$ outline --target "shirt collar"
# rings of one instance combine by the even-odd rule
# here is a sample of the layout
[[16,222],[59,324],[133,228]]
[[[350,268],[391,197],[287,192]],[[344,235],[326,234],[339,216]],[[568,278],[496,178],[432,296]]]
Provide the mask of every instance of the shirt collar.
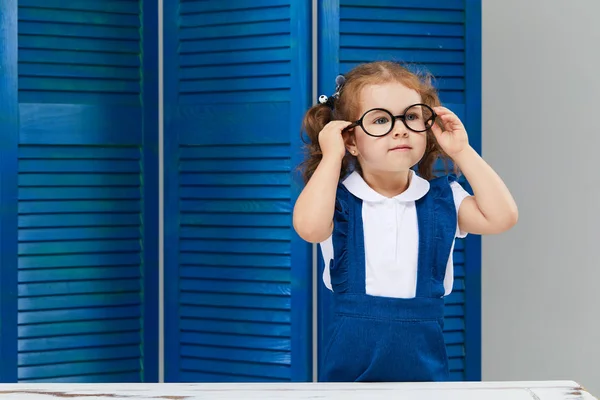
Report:
[[[384,201],[388,198],[378,193],[368,185],[357,171],[353,171],[343,182],[343,185],[355,196],[364,201],[371,202],[380,202]],[[412,170],[410,170],[410,180],[409,187],[402,193],[392,198],[398,201],[405,202],[415,201],[426,195],[429,190],[430,185],[428,181],[420,177]]]

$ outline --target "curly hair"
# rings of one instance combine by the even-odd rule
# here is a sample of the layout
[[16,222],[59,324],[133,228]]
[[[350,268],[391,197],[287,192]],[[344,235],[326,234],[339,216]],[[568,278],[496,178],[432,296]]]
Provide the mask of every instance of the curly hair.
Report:
[[[353,121],[359,118],[360,106],[360,100],[359,95],[364,87],[369,85],[396,82],[416,91],[420,94],[423,103],[431,107],[440,106],[440,101],[436,90],[432,84],[433,76],[425,72],[412,72],[406,64],[390,61],[380,61],[360,64],[345,75],[345,82],[333,104],[333,109],[327,104],[317,104],[310,108],[305,115],[302,124],[302,130],[308,138],[305,148],[305,159],[300,165],[304,182],[307,183],[323,158],[318,139],[319,134],[326,124],[333,120]],[[447,171],[450,158],[443,152],[430,128],[427,132],[427,145],[423,156],[418,165],[418,174],[426,180],[434,179],[434,164],[439,159],[443,159]],[[340,174],[340,180],[354,170],[362,172],[359,164],[354,156],[347,152],[343,159]],[[439,119],[437,123],[442,124]]]

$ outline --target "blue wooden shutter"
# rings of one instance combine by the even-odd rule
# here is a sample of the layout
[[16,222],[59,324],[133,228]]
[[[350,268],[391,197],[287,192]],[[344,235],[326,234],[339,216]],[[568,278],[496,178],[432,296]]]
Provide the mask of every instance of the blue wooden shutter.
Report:
[[310,4],[305,1],[279,0],[256,0],[252,1],[165,1],[165,316],[165,365],[166,381],[302,381],[311,379],[311,293],[310,248],[293,233],[291,213],[299,188],[291,173],[300,160],[300,130],[301,116],[309,104]]
[[[157,188],[157,77],[156,40],[156,2],[145,2],[150,43],[142,43],[142,5],[138,0],[67,2],[56,0],[18,0],[18,97],[20,120],[18,143],[18,381],[100,382],[156,380],[157,364]],[[149,71],[143,78],[142,65]]]
[[[480,130],[480,18],[480,0],[324,0],[319,7],[319,31],[326,33],[319,36],[319,92],[328,95],[333,93],[335,77],[338,73],[346,73],[359,63],[382,60],[392,60],[420,64],[435,75],[442,103],[457,113],[464,121],[470,135],[470,142],[480,152],[481,135]],[[455,280],[453,292],[446,300],[445,338],[450,359],[451,379],[456,380],[480,380],[480,245],[479,238],[472,235],[465,239],[457,241],[454,254]],[[321,341],[326,340],[326,329],[331,311],[328,291],[320,284],[320,309],[322,323],[319,329]],[[320,259],[320,271],[324,268]]]

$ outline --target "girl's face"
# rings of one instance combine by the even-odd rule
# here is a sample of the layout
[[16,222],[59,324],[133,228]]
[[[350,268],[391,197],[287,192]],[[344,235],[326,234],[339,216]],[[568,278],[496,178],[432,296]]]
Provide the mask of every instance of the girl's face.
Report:
[[[364,172],[373,173],[405,172],[418,163],[423,156],[426,148],[426,132],[415,132],[408,129],[400,119],[396,119],[393,130],[384,136],[378,137],[369,136],[360,126],[354,127],[354,136],[349,138],[346,143],[349,151],[357,157]],[[383,108],[395,115],[403,114],[405,109],[414,104],[421,103],[421,97],[416,91],[398,83],[387,83],[378,85],[366,85],[360,93],[360,111],[357,119],[361,117],[364,113],[374,108]],[[374,123],[383,124],[385,120],[379,120]]]

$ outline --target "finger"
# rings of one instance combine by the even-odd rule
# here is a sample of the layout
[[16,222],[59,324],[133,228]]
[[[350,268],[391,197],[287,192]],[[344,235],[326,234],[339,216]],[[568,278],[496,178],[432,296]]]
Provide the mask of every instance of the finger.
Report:
[[[337,121],[340,123],[336,125],[336,128],[342,130],[346,130],[346,128],[351,125],[352,125],[352,122],[344,121]],[[347,129],[350,130],[354,128],[352,128]]]
[[438,123],[434,123],[431,129],[434,134],[436,137],[440,137],[442,135],[443,131],[439,124]]
[[451,110],[447,108],[442,106],[437,106],[439,107],[433,107],[433,109],[438,115],[447,114],[454,114]]
[[341,120],[333,120],[335,121],[331,121],[326,125],[328,126],[338,128],[342,128],[350,125],[352,122]]
[[457,123],[462,126],[462,123],[460,119],[455,113],[448,109],[442,107],[440,111],[435,110],[437,115],[445,124],[448,123]]
[[452,113],[446,113],[448,114],[443,114],[439,115],[444,121],[449,120],[459,120],[458,116]]
[[452,114],[446,114],[441,116],[441,118],[444,124],[455,129],[462,128],[463,126],[461,121],[456,115]]

